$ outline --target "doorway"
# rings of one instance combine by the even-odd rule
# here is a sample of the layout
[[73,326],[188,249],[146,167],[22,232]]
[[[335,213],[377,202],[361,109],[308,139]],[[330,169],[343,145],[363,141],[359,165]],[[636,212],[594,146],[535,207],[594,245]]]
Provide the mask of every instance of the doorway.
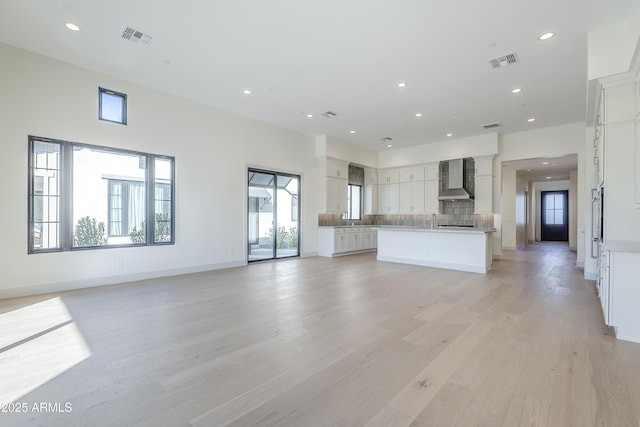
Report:
[[300,226],[299,228],[300,208],[299,200],[300,192],[300,176],[296,175],[249,168],[248,173],[248,222],[247,226],[248,246],[248,262],[299,256]]
[[563,241],[568,242],[568,191],[545,191],[541,192],[541,241]]

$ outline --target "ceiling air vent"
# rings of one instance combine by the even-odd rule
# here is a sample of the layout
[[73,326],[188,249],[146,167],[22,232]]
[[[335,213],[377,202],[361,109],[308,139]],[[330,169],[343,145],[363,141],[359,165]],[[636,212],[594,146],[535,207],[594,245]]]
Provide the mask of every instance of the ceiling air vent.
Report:
[[134,43],[142,42],[143,44],[148,45],[152,38],[152,36],[130,27],[126,27],[122,34],[122,38],[130,41]]
[[489,129],[498,127],[502,126],[501,123],[497,122],[493,123],[491,123],[482,125],[483,128],[485,129]]
[[393,139],[392,138],[387,136],[387,137],[382,138],[381,140],[385,142],[391,142]]
[[326,118],[333,118],[337,116],[337,113],[330,111],[326,111],[328,112],[321,113],[320,115]]
[[505,66],[519,62],[518,58],[515,52],[514,53],[510,53],[500,57],[492,59],[489,61],[491,65],[494,69],[505,67]]

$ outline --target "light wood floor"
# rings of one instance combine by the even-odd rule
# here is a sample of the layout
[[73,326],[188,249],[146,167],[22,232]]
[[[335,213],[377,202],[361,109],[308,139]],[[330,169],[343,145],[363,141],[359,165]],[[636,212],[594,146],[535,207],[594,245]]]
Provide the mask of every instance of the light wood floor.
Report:
[[[584,281],[573,254],[563,244],[537,244],[516,252],[507,252],[488,275],[484,275],[377,262],[373,253],[332,259],[322,258],[293,259],[232,269],[52,295],[0,301],[0,402],[29,405],[27,414],[0,413],[0,425],[95,426],[272,426],[640,426],[640,345],[616,340],[604,325],[593,282]],[[71,405],[71,412],[33,412],[32,404],[41,402]]]

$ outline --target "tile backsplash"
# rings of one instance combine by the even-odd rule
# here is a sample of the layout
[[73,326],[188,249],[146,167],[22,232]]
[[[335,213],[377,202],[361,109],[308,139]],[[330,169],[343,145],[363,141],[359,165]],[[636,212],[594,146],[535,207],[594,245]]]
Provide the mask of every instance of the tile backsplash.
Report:
[[[374,214],[364,215],[363,220],[359,221],[346,220],[342,219],[342,214],[318,214],[318,225],[323,226],[341,226],[353,224],[358,225],[393,225],[402,226],[423,227],[427,228],[432,227],[433,214]],[[446,213],[436,214],[436,225],[470,226],[482,228],[494,228],[494,218],[493,214],[473,214],[473,201],[462,201],[465,202],[471,202],[471,208],[459,206],[461,201],[456,201],[457,206],[453,208],[458,213]]]

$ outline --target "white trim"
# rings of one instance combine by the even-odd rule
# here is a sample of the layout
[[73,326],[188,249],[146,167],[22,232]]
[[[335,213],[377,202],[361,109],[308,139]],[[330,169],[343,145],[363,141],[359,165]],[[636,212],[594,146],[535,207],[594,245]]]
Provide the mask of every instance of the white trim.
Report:
[[222,269],[238,267],[247,265],[246,261],[240,260],[229,262],[163,270],[97,278],[53,283],[17,288],[13,288],[0,290],[0,299],[12,298],[76,290],[95,287],[113,285],[144,280],[175,276],[204,272]]
[[418,265],[428,267],[438,268],[462,271],[475,273],[486,274],[490,270],[483,267],[462,264],[446,263],[414,259],[409,259],[385,256],[378,256],[376,260],[380,261],[407,264]]

